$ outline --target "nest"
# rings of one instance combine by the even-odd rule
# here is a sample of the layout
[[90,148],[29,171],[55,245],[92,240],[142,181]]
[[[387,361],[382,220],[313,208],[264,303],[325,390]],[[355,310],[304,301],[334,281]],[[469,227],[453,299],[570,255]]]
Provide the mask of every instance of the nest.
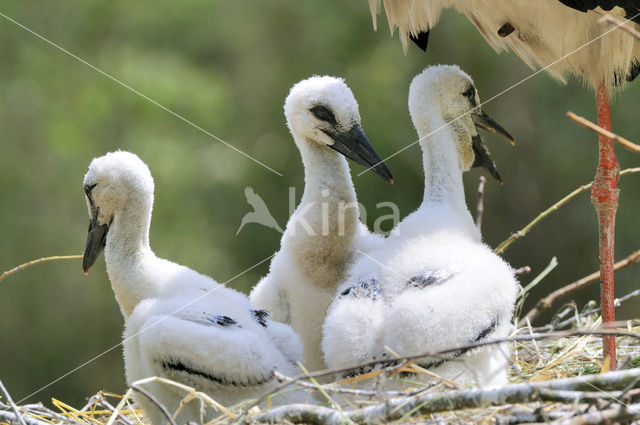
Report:
[[[182,384],[159,378],[151,378],[133,383],[123,396],[102,391],[90,397],[85,406],[74,408],[57,399],[51,399],[52,408],[41,403],[19,406],[13,405],[7,393],[0,404],[0,422],[24,425],[65,424],[102,425],[145,425],[144,411],[137,407],[132,397],[135,391],[152,398],[143,387],[152,381],[181,388],[186,394],[182,404],[195,403],[216,408],[221,414],[209,424],[255,423],[364,424],[384,423],[483,424],[557,423],[570,424],[629,423],[640,424],[640,319],[622,323],[615,329],[601,329],[599,312],[589,305],[579,312],[573,304],[562,308],[548,325],[536,329],[529,325],[521,327],[509,338],[513,347],[509,385],[495,389],[462,388],[447,379],[440,378],[414,364],[419,357],[398,358],[394,363],[357,377],[320,384],[316,378],[335,374],[318,372],[290,378],[276,372],[273,376],[281,383],[276,389],[258,400],[248,400],[240,405],[224,407],[208,396]],[[306,391],[322,401],[318,404],[301,404],[270,407],[270,397],[284,391]],[[608,372],[610,364],[601,360],[602,335],[616,335],[618,353],[621,363],[616,372]],[[406,372],[432,377],[432,383],[413,382]],[[171,424],[178,412],[166,412],[167,424]],[[359,389],[364,381],[370,381],[375,390]],[[402,388],[396,391],[384,390],[390,381],[396,389],[400,383]],[[428,353],[437,356],[447,353]]]

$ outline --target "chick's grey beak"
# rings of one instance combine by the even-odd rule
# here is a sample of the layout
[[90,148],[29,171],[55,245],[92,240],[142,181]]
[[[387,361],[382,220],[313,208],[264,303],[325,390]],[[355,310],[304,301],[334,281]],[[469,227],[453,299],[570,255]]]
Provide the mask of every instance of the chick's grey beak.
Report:
[[323,131],[334,140],[334,144],[328,146],[348,158],[370,169],[376,174],[388,182],[393,183],[393,178],[389,170],[369,141],[359,125],[354,125],[350,130],[343,132],[339,132]]
[[106,245],[106,238],[109,227],[109,224],[98,224],[98,211],[97,209],[92,212],[92,217],[89,224],[88,233],[86,244],[83,257],[83,263],[82,265],[84,273],[86,274]]
[[472,119],[477,128],[480,128],[495,135],[500,136],[509,140],[512,145],[515,145],[515,141],[513,137],[500,125],[492,118],[481,109],[478,108],[476,111],[471,114]]

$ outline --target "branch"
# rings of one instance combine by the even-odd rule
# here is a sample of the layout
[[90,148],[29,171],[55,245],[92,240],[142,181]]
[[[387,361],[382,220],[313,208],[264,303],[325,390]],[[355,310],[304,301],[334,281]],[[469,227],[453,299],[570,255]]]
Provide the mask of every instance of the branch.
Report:
[[1,380],[0,381],[0,389],[11,408],[13,410],[20,425],[26,425],[20,412],[20,411],[13,401],[10,395]]
[[69,255],[65,256],[56,256],[46,257],[34,260],[28,262],[15,267],[13,269],[3,272],[0,276],[0,281],[1,281],[10,275],[22,270],[28,267],[42,263],[47,262],[61,260],[67,260],[82,259],[84,255]]
[[640,153],[640,146],[597,125],[588,120],[569,111],[567,113],[567,117],[577,123],[584,127],[593,131],[607,138],[615,141],[622,145],[626,149],[636,153]]
[[[640,404],[627,406],[628,410],[619,407],[610,409],[601,409],[597,412],[587,413],[583,413],[576,416],[571,416],[569,412],[561,409],[549,412],[523,413],[505,417],[496,416],[496,425],[513,425],[525,423],[547,423],[556,425],[560,424],[579,425],[618,423],[620,422],[611,422],[612,420],[621,419],[637,418],[640,406]],[[631,413],[627,410],[635,411],[636,413]],[[550,419],[555,421],[549,422]]]
[[6,422],[11,425],[18,425],[26,423],[26,425],[51,425],[50,422],[40,420],[29,416],[21,417],[13,412],[5,411],[0,411],[0,422]]
[[[577,316],[573,316],[561,322],[556,324],[552,329],[561,329],[582,318],[586,316],[600,312],[601,308],[597,307],[595,308],[585,310],[587,311],[583,311]],[[640,289],[637,289],[621,297],[614,300],[614,305],[616,308],[621,306],[623,302],[627,301],[629,299],[636,297],[640,295]]]
[[618,28],[627,32],[640,40],[640,32],[631,27],[625,24],[630,21],[628,20],[625,22],[619,20],[610,15],[605,15],[600,18],[597,22],[601,24],[605,24],[605,23],[617,26]]
[[[35,419],[49,421],[48,424],[56,420],[63,423],[71,425],[84,425],[72,417],[63,415],[46,407],[41,403],[35,403],[20,406],[21,410],[26,414],[22,417],[29,423],[29,419]],[[8,407],[0,403],[0,409],[6,409]]]
[[167,411],[166,407],[159,402],[154,396],[147,391],[135,385],[136,384],[131,384],[130,387],[133,390],[142,394],[152,403],[159,409],[168,420],[171,425],[177,425],[168,411]]
[[281,423],[308,424],[313,425],[344,425],[354,422],[347,419],[336,411],[327,407],[304,404],[292,404],[290,405],[276,408],[255,416],[250,416],[250,420],[261,423],[270,423],[272,424]]
[[[502,255],[510,245],[518,239],[524,236],[536,225],[545,218],[563,206],[574,197],[590,188],[591,188],[592,182],[581,186],[541,213],[532,221],[523,228],[510,236],[493,250],[497,255]],[[640,167],[630,168],[621,171],[619,176],[640,172]]]
[[131,397],[133,393],[133,389],[129,388],[119,402],[107,421],[106,425],[113,425],[120,412],[129,398]]
[[[600,279],[600,270],[593,273],[554,291],[545,297],[539,300],[535,306],[518,322],[518,326],[525,326],[528,318],[529,322],[531,322],[541,313],[549,309],[555,301]],[[640,264],[640,250],[634,252],[624,259],[614,264],[614,272],[624,268],[635,265]]]
[[554,422],[554,424],[563,425],[596,425],[614,423],[627,423],[622,421],[630,419],[637,419],[640,415],[640,404],[634,404],[632,405],[622,406],[602,411],[597,411],[584,414],[571,418]]
[[[116,409],[116,408],[104,398],[102,398],[98,401],[98,405],[103,407],[110,411],[112,414]],[[119,419],[126,425],[133,425],[131,421],[120,412],[118,414]]]
[[187,393],[185,397],[181,400],[181,405],[186,404],[185,400],[189,401],[196,398],[199,399],[206,404],[221,412],[230,418],[234,419],[238,416],[206,394],[195,389],[187,385],[165,378],[155,376],[153,377],[144,378],[134,382],[129,385],[131,387],[135,386],[139,387],[148,383],[155,382],[180,389]]
[[476,220],[476,226],[481,230],[484,210],[484,191],[486,180],[485,176],[480,176],[479,179],[478,192],[478,196]]
[[[357,389],[349,388],[335,387],[331,385],[316,385],[303,381],[294,379],[274,370],[272,374],[278,382],[283,383],[297,385],[304,388],[316,390],[320,388],[327,392],[332,392],[366,397],[375,396],[380,396],[382,395],[390,397],[407,395],[408,393],[404,391],[378,391]],[[419,389],[415,392],[423,392],[425,389]]]
[[[378,424],[393,421],[413,414],[424,415],[440,412],[502,405],[512,403],[524,403],[536,401],[558,401],[573,402],[577,399],[585,401],[593,401],[595,394],[588,392],[596,388],[600,391],[600,399],[603,391],[619,391],[640,377],[640,368],[601,374],[551,380],[542,382],[510,384],[499,388],[487,389],[454,390],[409,397],[398,397],[385,402],[344,413],[346,417],[331,409],[324,407],[296,404],[278,408],[250,417],[254,421],[264,423],[280,423],[284,422],[318,424],[326,425],[343,424],[348,420],[361,424]],[[616,395],[610,393],[609,398]],[[635,414],[640,416],[640,410]]]

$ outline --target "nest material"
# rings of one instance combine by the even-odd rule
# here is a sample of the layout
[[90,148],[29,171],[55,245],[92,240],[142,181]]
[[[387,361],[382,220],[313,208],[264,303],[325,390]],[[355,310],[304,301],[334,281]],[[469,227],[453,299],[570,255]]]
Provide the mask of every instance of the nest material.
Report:
[[[563,308],[550,325],[540,328],[524,327],[513,334],[513,352],[510,384],[502,388],[485,390],[457,387],[450,381],[438,378],[429,384],[415,382],[401,377],[406,371],[422,375],[431,373],[414,366],[412,358],[362,376],[321,385],[314,379],[274,375],[282,383],[279,391],[310,391],[325,402],[318,405],[293,405],[270,408],[268,395],[262,409],[257,406],[259,400],[253,400],[225,409],[207,396],[181,384],[162,379],[163,384],[177,386],[185,391],[185,403],[201,403],[219,408],[220,414],[211,424],[252,423],[300,423],[321,424],[356,423],[365,424],[393,422],[400,423],[454,423],[487,424],[552,423],[582,424],[601,423],[640,423],[640,320],[626,322],[626,328],[619,327],[617,342],[619,358],[623,360],[618,372],[599,373],[610,368],[600,360],[602,346],[600,317],[587,308],[582,314],[573,308]],[[32,425],[58,424],[95,425],[144,425],[144,412],[135,405],[131,397],[134,391],[145,393],[144,387],[152,379],[134,384],[124,396],[102,391],[92,396],[84,407],[76,409],[56,399],[52,400],[53,409],[40,403],[16,407],[20,414],[20,419],[4,396],[0,408],[0,423]],[[375,380],[378,384],[374,391],[358,389],[358,384],[365,380]],[[402,388],[398,391],[385,391],[391,381],[396,389],[401,382]],[[557,327],[569,329],[558,332]],[[562,333],[575,335],[561,337]],[[166,412],[170,416],[176,412]]]

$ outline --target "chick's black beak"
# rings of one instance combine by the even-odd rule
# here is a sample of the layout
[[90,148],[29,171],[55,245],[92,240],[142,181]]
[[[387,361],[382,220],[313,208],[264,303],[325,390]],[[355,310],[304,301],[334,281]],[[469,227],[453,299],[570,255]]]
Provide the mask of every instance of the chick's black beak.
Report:
[[480,128],[488,132],[502,137],[507,139],[512,145],[515,145],[515,141],[513,137],[499,124],[492,118],[481,109],[477,108],[476,111],[471,114],[472,119],[477,128]]
[[369,141],[359,125],[355,125],[347,131],[341,132],[335,132],[324,130],[323,131],[334,140],[334,144],[328,146],[331,148],[359,164],[363,165],[388,182],[393,183],[393,178],[389,170]]
[[[483,167],[487,169],[493,178],[494,178],[502,184],[502,180],[497,170],[495,162],[491,158],[487,147],[480,135],[472,136],[472,145],[475,156],[473,167]],[[507,139],[513,145],[515,145],[514,138],[500,125],[492,118],[481,109],[479,107],[471,113],[471,117],[477,129],[482,129],[491,133]]]
[[88,233],[86,244],[83,257],[83,263],[82,265],[84,273],[86,274],[106,245],[106,238],[109,227],[109,224],[98,224],[98,210],[96,209],[92,211],[92,217],[89,224]]
[[476,134],[477,135],[472,136],[472,146],[475,156],[475,158],[472,167],[483,167],[487,169],[493,178],[502,184],[502,180],[500,175],[497,170],[496,165],[492,158],[491,158],[487,147],[480,135]]

